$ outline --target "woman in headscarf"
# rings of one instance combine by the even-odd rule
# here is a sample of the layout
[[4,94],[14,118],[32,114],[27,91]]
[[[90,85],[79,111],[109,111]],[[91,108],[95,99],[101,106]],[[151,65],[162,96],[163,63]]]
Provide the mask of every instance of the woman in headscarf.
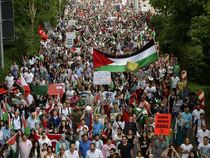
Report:
[[66,139],[66,135],[64,134],[62,134],[59,142],[56,143],[55,153],[58,154],[60,147],[62,147],[63,146],[65,150],[68,150],[69,144],[69,143]]

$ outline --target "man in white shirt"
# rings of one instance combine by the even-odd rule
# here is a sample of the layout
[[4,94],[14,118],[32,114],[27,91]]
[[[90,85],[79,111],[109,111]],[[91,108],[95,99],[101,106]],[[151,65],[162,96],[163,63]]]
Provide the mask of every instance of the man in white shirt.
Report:
[[21,119],[18,112],[15,112],[15,116],[12,120],[12,122],[14,126],[15,133],[20,129],[22,128],[22,124]]
[[145,88],[146,92],[147,90],[147,96],[150,100],[152,93],[154,93],[156,92],[156,87],[154,85],[153,87],[151,83],[148,84],[148,87]]
[[173,74],[173,70],[174,68],[171,63],[170,64],[167,68],[168,75],[169,73],[171,77]]
[[49,145],[47,146],[52,146],[51,141],[47,136],[45,131],[42,131],[42,137],[38,140],[40,145],[41,151],[43,148],[43,144],[45,143]]
[[208,137],[204,137],[203,139],[203,143],[200,143],[198,146],[198,150],[199,154],[203,157],[201,158],[208,158],[210,154],[210,149],[209,138]]
[[25,73],[25,76],[24,74],[26,82],[29,84],[32,82],[34,76],[32,72],[31,73],[31,69],[28,69],[28,73]]
[[69,146],[69,150],[66,150],[64,154],[64,158],[79,158],[78,150],[77,152],[75,149],[75,144],[73,143],[72,142]]
[[88,150],[86,154],[86,158],[103,158],[102,151],[98,149],[96,149],[96,144],[95,143],[91,143],[90,146],[90,150]]
[[202,109],[201,108],[199,103],[198,105],[197,103],[196,108],[197,109],[193,110],[192,115],[194,118],[194,123],[196,119],[200,118],[200,114],[202,113],[205,114],[204,110]]
[[5,77],[7,88],[9,89],[13,86],[14,82],[14,77],[13,77],[11,72],[10,71],[7,77],[6,75],[6,79]]
[[172,82],[172,89],[176,91],[177,85],[180,80],[178,76],[177,77],[175,72],[171,78]]
[[203,124],[202,127],[203,128],[198,131],[198,141],[199,143],[203,143],[203,139],[205,136],[209,138],[210,138],[210,132],[207,128],[206,124]]

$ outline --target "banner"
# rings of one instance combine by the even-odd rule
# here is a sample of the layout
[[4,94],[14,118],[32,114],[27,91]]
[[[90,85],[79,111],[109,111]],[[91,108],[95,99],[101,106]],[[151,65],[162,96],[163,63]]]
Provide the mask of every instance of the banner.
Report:
[[56,95],[56,97],[59,93],[61,97],[63,93],[63,85],[61,84],[56,84],[54,85],[48,85],[48,94],[51,95]]
[[94,84],[97,85],[110,85],[111,81],[111,72],[107,71],[95,71],[94,74]]
[[35,95],[47,95],[48,93],[48,86],[46,85],[36,85],[32,87],[33,93]]
[[66,48],[71,48],[73,45],[73,38],[71,37],[74,37],[72,33],[73,32],[66,32]]
[[171,118],[171,114],[156,114],[155,126],[154,133],[156,135],[169,135],[170,133],[170,128]]

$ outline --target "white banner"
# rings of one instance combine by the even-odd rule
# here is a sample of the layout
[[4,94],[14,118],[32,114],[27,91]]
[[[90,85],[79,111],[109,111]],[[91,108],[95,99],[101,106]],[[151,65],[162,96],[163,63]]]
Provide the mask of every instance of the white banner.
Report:
[[73,45],[73,38],[71,38],[72,33],[71,35],[72,32],[66,32],[66,48],[71,48]]
[[110,85],[111,79],[111,72],[107,71],[95,71],[94,74],[94,84],[97,85]]

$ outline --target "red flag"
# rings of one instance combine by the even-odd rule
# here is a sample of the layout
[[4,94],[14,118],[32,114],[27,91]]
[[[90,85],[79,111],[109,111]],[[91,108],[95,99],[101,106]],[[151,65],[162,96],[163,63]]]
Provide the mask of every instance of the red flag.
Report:
[[125,122],[129,122],[130,115],[127,111],[122,108],[123,119]]
[[89,133],[93,128],[93,115],[91,114],[90,122]]
[[48,85],[48,91],[49,95],[56,95],[56,97],[59,93],[60,94],[60,98],[63,94],[63,85],[61,84],[57,84],[53,85]]
[[47,35],[41,26],[39,26],[38,29],[38,34],[42,36],[42,39],[46,41],[48,39]]
[[37,135],[37,132],[36,134],[35,132],[33,141],[39,140],[41,137]]
[[100,97],[100,93],[98,93],[95,97],[95,101],[97,102],[98,101]]
[[16,141],[17,136],[17,132],[15,135],[6,142],[6,144],[10,145],[14,145]]
[[53,149],[55,149],[57,141],[60,141],[61,135],[62,134],[47,134],[48,138],[52,141],[51,142]]

